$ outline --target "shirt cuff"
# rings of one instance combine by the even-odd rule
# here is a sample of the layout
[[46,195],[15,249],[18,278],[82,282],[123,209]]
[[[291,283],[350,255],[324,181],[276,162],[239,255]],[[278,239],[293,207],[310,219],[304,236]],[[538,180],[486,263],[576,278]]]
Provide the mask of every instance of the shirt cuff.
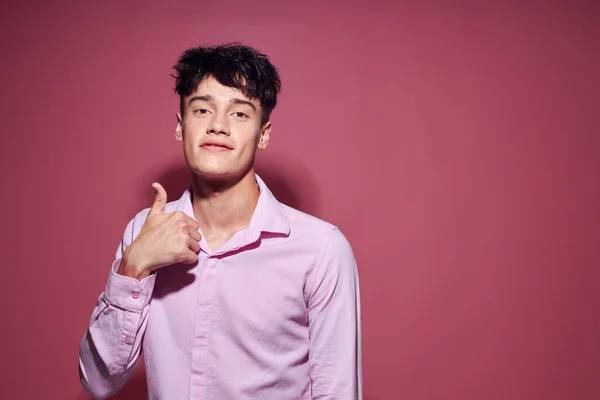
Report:
[[132,311],[141,312],[145,306],[147,306],[151,300],[156,274],[152,274],[140,281],[134,278],[128,277],[117,273],[121,259],[116,259],[113,264],[111,270],[104,292],[104,297],[107,302],[114,306]]

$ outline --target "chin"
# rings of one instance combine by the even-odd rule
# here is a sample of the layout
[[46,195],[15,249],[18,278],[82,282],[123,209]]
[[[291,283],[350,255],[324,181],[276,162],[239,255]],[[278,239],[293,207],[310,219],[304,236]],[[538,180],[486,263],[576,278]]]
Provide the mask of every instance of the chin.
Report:
[[218,181],[227,181],[243,179],[252,169],[253,162],[241,163],[232,162],[233,160],[214,159],[209,157],[198,157],[189,161],[188,165],[192,173],[203,180]]
[[222,181],[235,179],[240,178],[244,175],[244,171],[237,170],[225,168],[218,168],[214,167],[210,168],[204,167],[195,167],[197,168],[192,168],[192,172],[197,176],[205,180],[216,181]]

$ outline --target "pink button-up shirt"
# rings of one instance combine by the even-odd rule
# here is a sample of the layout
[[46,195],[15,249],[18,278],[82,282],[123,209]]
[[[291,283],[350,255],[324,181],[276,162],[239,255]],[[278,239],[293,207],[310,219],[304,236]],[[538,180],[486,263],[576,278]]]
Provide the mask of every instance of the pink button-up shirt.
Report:
[[[361,333],[359,287],[356,264],[349,242],[338,229],[330,224],[279,203],[260,178],[255,176],[261,192],[248,228],[237,233],[221,248],[211,251],[202,239],[198,263],[194,265],[176,264],[159,269],[156,273],[140,281],[116,274],[123,251],[137,237],[149,210],[138,213],[127,226],[104,291],[99,298],[80,348],[80,375],[83,386],[96,398],[108,397],[123,387],[137,366],[139,355],[143,351],[150,399],[175,400],[191,399],[222,400],[266,399],[273,400],[316,399],[361,399]],[[194,218],[189,189],[179,200],[167,204],[166,212],[181,211]]]

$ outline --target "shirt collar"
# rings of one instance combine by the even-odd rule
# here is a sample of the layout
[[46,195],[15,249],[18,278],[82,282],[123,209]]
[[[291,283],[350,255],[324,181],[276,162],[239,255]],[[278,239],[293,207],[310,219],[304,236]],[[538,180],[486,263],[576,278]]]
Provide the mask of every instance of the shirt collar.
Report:
[[[252,216],[250,223],[247,229],[249,236],[256,236],[256,240],[263,232],[287,235],[290,233],[290,223],[283,204],[278,201],[272,193],[266,184],[256,173],[255,178],[260,192],[257,204]],[[176,204],[176,209],[185,213],[195,219],[192,203],[191,204],[192,195],[190,186],[183,194]]]

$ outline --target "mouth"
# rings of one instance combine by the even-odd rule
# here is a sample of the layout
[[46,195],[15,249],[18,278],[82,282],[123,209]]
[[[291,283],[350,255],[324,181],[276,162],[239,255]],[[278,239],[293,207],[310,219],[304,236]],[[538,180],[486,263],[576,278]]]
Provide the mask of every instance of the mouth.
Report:
[[210,143],[203,143],[200,147],[204,150],[214,152],[220,152],[232,150],[232,148],[227,145],[219,143],[212,143],[208,142]]

